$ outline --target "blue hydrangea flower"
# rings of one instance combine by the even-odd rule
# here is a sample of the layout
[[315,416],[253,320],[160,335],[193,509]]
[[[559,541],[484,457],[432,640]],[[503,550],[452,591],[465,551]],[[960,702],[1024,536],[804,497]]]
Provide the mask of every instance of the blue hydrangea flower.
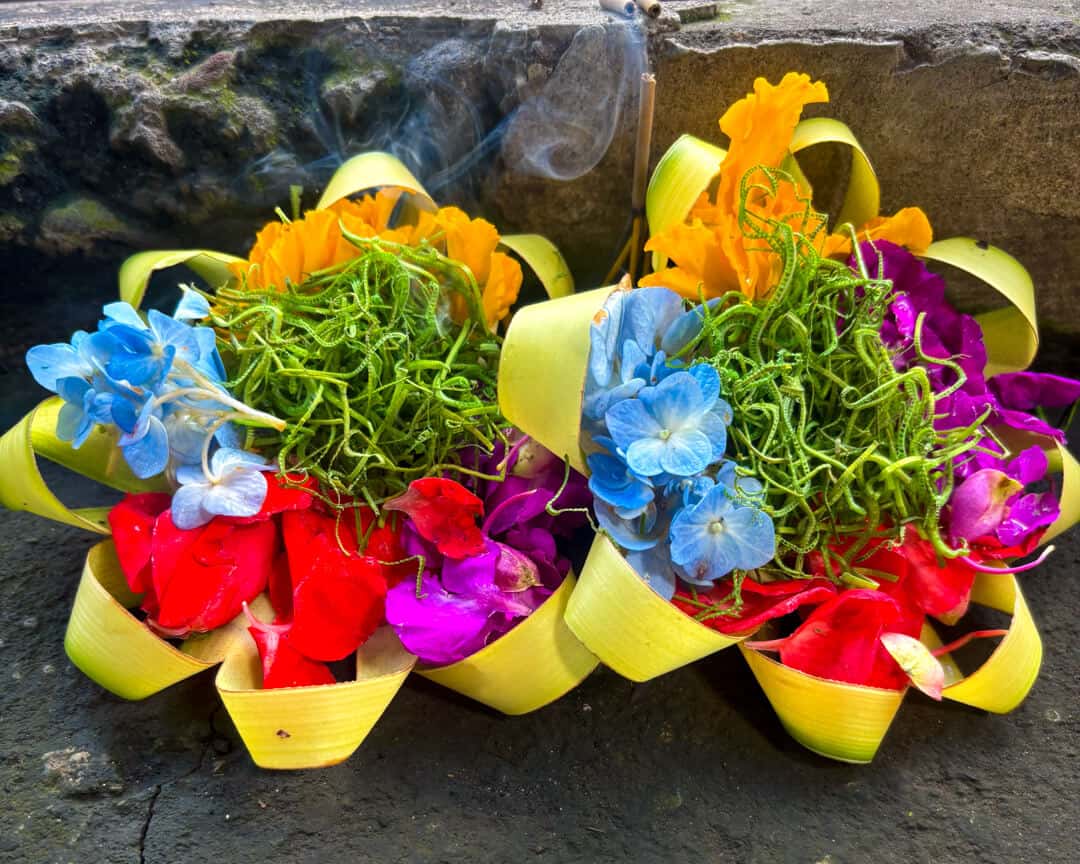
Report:
[[[106,368],[112,377],[124,380],[135,386],[155,387],[168,374],[175,360],[216,382],[222,380],[224,372],[216,347],[216,336],[211,328],[196,328],[156,310],[149,310],[145,323],[130,303],[118,302],[104,306],[105,320],[97,337],[113,339],[115,345]],[[201,311],[201,305],[194,301],[186,304],[183,299],[177,309],[184,314],[196,314]]]
[[654,500],[655,492],[651,485],[633,474],[622,459],[606,453],[595,453],[587,456],[587,463],[590,470],[589,487],[595,496],[616,508],[628,518],[638,515]]
[[612,292],[590,330],[589,377],[587,391],[591,394],[613,386],[624,385],[635,377],[648,377],[637,374],[641,366],[651,367],[665,332],[683,312],[683,300],[670,289],[656,287]]
[[670,356],[678,355],[699,337],[708,310],[713,308],[720,302],[720,298],[714,298],[701,305],[696,305],[679,316],[666,328],[660,343],[660,348]]
[[654,387],[643,388],[636,399],[624,400],[612,406],[605,416],[608,429],[618,448],[625,453],[630,470],[642,477],[652,477],[664,473],[682,477],[698,474],[723,455],[726,444],[725,416],[712,410],[716,407],[730,416],[730,408],[719,400],[719,377],[711,366],[698,366],[687,372],[676,372]]
[[185,286],[181,286],[182,296],[172,317],[178,321],[185,321],[202,320],[209,316],[211,311],[210,304],[207,298],[200,293]]
[[646,356],[635,342],[627,340],[624,344],[622,353],[607,387],[603,388],[594,388],[591,392],[587,393],[583,403],[583,413],[585,417],[594,420],[602,419],[610,407],[617,402],[636,396],[646,384],[645,378],[636,375],[639,366],[647,368]]
[[694,585],[709,585],[734,570],[746,570],[765,565],[775,555],[775,530],[771,518],[757,507],[739,502],[727,487],[717,484],[697,504],[683,508],[673,519],[670,530],[672,560],[679,568],[684,579]]
[[671,326],[685,311],[684,301],[678,294],[664,287],[648,287],[631,291],[624,302],[627,307],[624,314],[624,339],[632,339],[650,359],[661,346],[662,339]]
[[[179,466],[200,463],[207,436],[220,418],[217,406],[193,407],[185,403],[174,403],[164,417],[163,422],[167,432],[171,464]],[[241,449],[242,437],[234,424],[226,423],[217,427],[214,436],[215,443],[223,447]]]
[[720,467],[716,477],[716,483],[726,486],[739,498],[760,504],[763,499],[763,486],[756,478],[748,476],[738,476],[734,462],[725,461]]
[[86,341],[90,334],[78,330],[72,337],[71,344],[61,343],[33,346],[26,354],[26,363],[35,381],[50,392],[57,392],[57,381],[66,378],[78,378],[89,379],[96,371],[90,352],[90,346]]
[[[126,460],[136,476],[143,479],[155,476],[163,472],[169,464],[169,448],[168,433],[163,421],[164,408],[154,400],[146,398],[129,431],[124,431],[117,442]],[[124,416],[126,417],[131,405],[129,400],[117,400],[117,406],[124,404]],[[113,417],[118,413],[114,407]]]
[[84,443],[95,426],[111,421],[113,394],[96,390],[84,377],[60,377],[56,382],[55,390],[65,402],[58,415],[56,434],[59,439],[71,442],[73,448],[77,449]]
[[665,485],[665,495],[678,497],[684,506],[691,506],[697,503],[714,487],[715,483],[713,479],[706,475],[696,475],[698,476],[671,478]]
[[245,451],[222,447],[211,456],[209,477],[204,473],[201,466],[180,466],[176,475],[180,487],[173,496],[171,508],[173,522],[178,528],[186,530],[204,525],[217,515],[242,517],[253,516],[259,512],[267,495],[268,484],[263,472],[275,470],[273,466],[260,457]]
[[677,372],[686,370],[686,364],[682,360],[677,358],[669,361],[668,356],[663,350],[658,350],[649,363],[642,363],[635,371],[635,376],[643,380],[647,386],[655,386],[667,377]]
[[596,315],[590,329],[590,349],[588,361],[588,390],[593,391],[608,388],[619,373],[619,356],[625,342],[622,325],[625,302],[629,292],[616,290],[608,298],[603,307]]
[[282,422],[233,399],[224,388],[225,371],[217,349],[215,332],[207,327],[194,327],[185,322],[207,317],[211,312],[207,297],[186,288],[173,317],[151,309],[144,318],[130,303],[119,302],[106,305],[96,333],[75,332],[70,344],[37,345],[25,355],[30,372],[41,385],[61,395],[65,402],[58,419],[58,435],[79,447],[97,424],[113,425],[122,433],[117,443],[134,473],[142,479],[154,476],[173,466],[200,461],[209,435],[217,445],[227,448],[240,442],[234,425],[222,421],[239,412],[274,426]]
[[618,509],[599,498],[594,498],[593,507],[599,526],[621,548],[632,551],[641,551],[656,546],[665,536],[670,519],[661,519],[661,510],[655,502],[650,504],[638,515],[630,518],[620,515]]
[[625,556],[627,561],[639,576],[658,594],[666,601],[670,601],[676,592],[677,576],[665,544],[659,544],[649,549],[640,551],[630,552]]

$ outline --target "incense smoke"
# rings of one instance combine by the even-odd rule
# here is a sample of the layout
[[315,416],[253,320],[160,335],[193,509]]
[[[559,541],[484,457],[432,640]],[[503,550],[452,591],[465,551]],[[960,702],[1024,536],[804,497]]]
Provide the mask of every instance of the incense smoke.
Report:
[[308,107],[302,128],[322,154],[278,148],[249,165],[240,181],[262,190],[262,196],[284,197],[290,184],[321,185],[349,156],[369,150],[384,150],[400,158],[434,196],[468,207],[475,200],[480,179],[499,153],[508,172],[568,182],[589,172],[603,158],[622,122],[633,113],[640,74],[648,69],[642,30],[628,22],[578,29],[545,81],[547,66],[529,62],[543,45],[528,31],[497,32],[487,44],[479,40],[448,39],[408,60],[400,76],[381,67],[362,66],[343,88],[328,86],[333,71],[325,57],[318,55],[303,57],[302,72]]
[[504,146],[504,155],[511,169],[523,174],[565,181],[582,176],[596,166],[607,151],[626,110],[636,97],[636,85],[647,66],[645,47],[639,28],[627,24],[609,27],[595,26],[579,30],[541,93],[523,104],[510,119]]

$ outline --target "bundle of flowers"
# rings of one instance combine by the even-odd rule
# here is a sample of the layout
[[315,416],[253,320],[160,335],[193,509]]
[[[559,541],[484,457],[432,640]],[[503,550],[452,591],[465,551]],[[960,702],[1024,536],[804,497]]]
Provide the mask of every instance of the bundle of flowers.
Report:
[[[141,698],[220,661],[217,689],[256,762],[267,767],[306,767],[339,761],[355,750],[412,668],[511,714],[533,710],[577,685],[598,663],[564,626],[562,612],[574,582],[565,548],[591,499],[583,481],[541,446],[509,427],[495,400],[503,327],[524,277],[511,249],[527,260],[553,296],[573,289],[557,250],[539,236],[501,237],[491,224],[452,207],[436,208],[404,167],[384,154],[365,154],[341,167],[316,209],[263,227],[247,260],[210,252],[142,253],[121,270],[121,301],[106,305],[96,331],[29,350],[26,363],[37,382],[55,394],[0,441],[8,473],[0,484],[2,503],[112,535],[89,554],[66,640],[67,653],[88,675],[122,697]],[[70,511],[49,492],[36,468],[38,453],[129,493],[114,507]],[[174,313],[138,309],[152,271],[188,262],[215,290],[184,286]],[[515,673],[524,653],[543,668],[526,682]],[[356,202],[348,195],[375,189]]]
[[[824,84],[792,72],[775,87],[763,79],[719,121],[731,142],[728,151],[685,137],[672,146],[651,180],[648,199],[654,271],[640,281],[532,306],[514,319],[505,348],[499,393],[511,421],[588,472],[599,532],[566,613],[569,626],[602,661],[633,680],[646,680],[737,642],[782,721],[797,740],[823,755],[856,763],[872,759],[910,683],[937,700],[945,697],[1000,713],[1019,705],[1036,678],[1042,649],[1015,575],[1036,566],[1050,549],[1027,563],[1017,563],[1077,520],[1080,468],[1064,448],[1064,435],[1045,418],[1080,399],[1080,381],[1023,371],[1037,346],[1031,281],[1016,261],[988,244],[962,238],[933,242],[928,218],[915,207],[879,218],[877,180],[850,130],[826,118],[799,122],[804,105],[828,99]],[[817,210],[793,152],[824,140],[853,146],[853,170],[841,215],[833,226]],[[975,319],[954,309],[926,260],[942,261],[981,277],[1013,304]],[[571,343],[539,405],[523,398],[537,387],[531,362],[536,334],[558,321]],[[974,630],[943,646],[932,623],[958,624],[973,602],[1012,614],[1009,630]],[[951,654],[975,637],[1001,639],[988,661],[965,678]],[[1052,467],[1064,471],[1064,484],[1048,478]]]

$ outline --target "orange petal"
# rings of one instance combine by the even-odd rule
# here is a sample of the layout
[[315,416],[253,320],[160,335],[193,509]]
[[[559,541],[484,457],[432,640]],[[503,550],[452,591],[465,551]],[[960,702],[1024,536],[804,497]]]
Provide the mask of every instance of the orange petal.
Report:
[[489,275],[492,255],[498,243],[499,234],[492,224],[482,219],[470,219],[467,214],[455,207],[440,208],[437,217],[445,232],[447,256],[468,266],[479,286],[486,283]]
[[699,221],[689,225],[677,225],[659,235],[652,237],[645,246],[646,251],[659,251],[678,265],[645,278],[651,281],[641,281],[642,285],[664,285],[693,300],[700,299],[699,285],[707,298],[718,296],[726,291],[738,289],[737,277],[723,248],[723,240],[718,229],[710,229]]
[[[702,285],[706,297],[714,297],[726,291],[738,290],[752,298],[768,292],[778,271],[778,256],[762,247],[762,241],[745,238],[738,222],[742,181],[747,172],[758,166],[778,167],[787,154],[793,133],[806,104],[828,101],[828,92],[823,82],[812,82],[808,75],[791,72],[775,87],[762,77],[754,82],[754,92],[732,105],[720,120],[721,130],[730,137],[730,145],[720,167],[720,183],[712,203],[703,195],[691,210],[691,225],[677,226],[654,237],[646,248],[664,252],[678,266],[651,276],[647,284],[664,284],[696,300],[698,283]],[[804,216],[806,208],[793,184],[781,184],[780,190],[751,208],[761,215],[790,222],[799,231],[811,229]]]
[[765,78],[759,77],[754,81],[754,92],[733,104],[719,121],[720,128],[732,141],[722,165],[723,172],[726,168],[728,189],[737,191],[739,181],[745,172],[756,165],[778,166],[787,154],[793,133],[806,104],[828,102],[828,90],[823,82],[811,82],[810,77],[803,73],[788,72],[777,86],[771,85]]
[[[859,228],[857,234],[860,240],[884,240],[904,247],[916,255],[923,254],[933,241],[933,232],[927,216],[919,207],[908,207],[900,210],[892,216],[879,216],[869,221]],[[850,234],[838,233],[828,236],[823,253],[827,258],[851,254]]]
[[518,261],[501,252],[495,252],[490,255],[489,270],[490,275],[483,289],[483,309],[489,327],[493,327],[509,314],[510,309],[517,299],[523,279],[521,267]]
[[398,201],[402,194],[402,189],[389,187],[378,190],[374,195],[366,195],[358,201],[344,199],[335,203],[331,208],[350,215],[361,220],[370,226],[375,234],[379,234],[387,229]]
[[[823,82],[811,82],[808,75],[790,72],[775,87],[763,78],[755,79],[754,93],[733,104],[720,120],[720,127],[732,140],[721,166],[721,180],[717,195],[717,210],[722,219],[723,248],[736,274],[739,289],[749,297],[761,296],[769,290],[769,275],[774,271],[767,252],[749,253],[746,246],[760,246],[760,241],[744,238],[738,222],[744,176],[757,166],[779,166],[787,154],[793,133],[806,104],[828,101],[828,92]],[[779,194],[767,209],[772,215],[782,211],[786,205]],[[796,190],[792,189],[789,198],[794,199]]]

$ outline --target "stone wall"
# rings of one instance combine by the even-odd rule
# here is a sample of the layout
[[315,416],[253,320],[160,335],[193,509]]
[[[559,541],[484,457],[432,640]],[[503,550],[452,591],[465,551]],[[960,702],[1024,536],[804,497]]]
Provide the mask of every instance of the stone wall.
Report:
[[[669,0],[659,20],[630,24],[601,12],[594,2],[452,2],[438,7],[421,2],[228,3],[97,2],[0,4],[0,267],[31,250],[48,258],[113,260],[141,247],[206,245],[242,254],[259,226],[299,183],[310,204],[339,160],[368,147],[394,150],[411,165],[440,199],[478,209],[509,230],[542,230],[562,245],[583,284],[599,279],[611,261],[627,216],[637,74],[651,64],[659,84],[654,158],[684,130],[718,141],[717,116],[761,74],[774,79],[788,69],[802,69],[828,82],[833,104],[810,109],[848,121],[868,148],[881,177],[885,210],[917,202],[928,211],[939,235],[973,234],[1017,253],[1037,278],[1043,315],[1050,327],[1080,332],[1069,311],[1080,290],[1079,200],[1080,25],[1063,3],[908,3],[903,10],[846,0],[733,4]],[[828,152],[817,161],[827,172],[843,165]]]

